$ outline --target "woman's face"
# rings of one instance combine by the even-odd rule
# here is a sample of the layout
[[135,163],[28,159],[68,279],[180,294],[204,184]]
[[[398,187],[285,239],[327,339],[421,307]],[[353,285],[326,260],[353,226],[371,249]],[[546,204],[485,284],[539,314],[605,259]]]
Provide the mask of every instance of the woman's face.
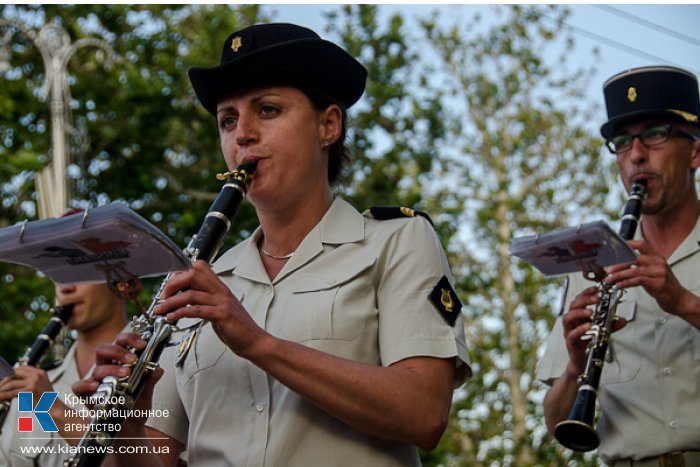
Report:
[[334,143],[340,133],[340,109],[333,105],[322,111],[315,109],[309,99],[302,91],[292,87],[265,86],[243,90],[219,101],[217,108],[217,120],[224,157],[230,169],[250,160],[258,161],[255,179],[248,194],[249,200],[259,209],[284,209],[292,203],[302,203],[309,197],[322,195],[323,191],[329,190],[327,175],[328,159],[328,146],[323,143]]

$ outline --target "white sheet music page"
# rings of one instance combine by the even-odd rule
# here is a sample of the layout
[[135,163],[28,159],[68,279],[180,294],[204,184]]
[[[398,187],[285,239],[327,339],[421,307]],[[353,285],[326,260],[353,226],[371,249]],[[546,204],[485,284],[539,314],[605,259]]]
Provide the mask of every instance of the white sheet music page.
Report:
[[42,272],[58,284],[117,281],[133,277],[155,276],[189,268],[191,263],[181,250],[161,231],[131,209],[120,203],[112,203],[107,205],[55,219],[38,220],[0,229],[0,260],[27,266]]
[[544,275],[549,276],[572,273],[578,271],[584,272],[598,269],[617,264],[634,262],[638,254],[605,222],[600,220],[582,224],[577,227],[559,229],[540,235],[533,235],[514,238],[510,246],[511,255],[518,257],[540,270]]

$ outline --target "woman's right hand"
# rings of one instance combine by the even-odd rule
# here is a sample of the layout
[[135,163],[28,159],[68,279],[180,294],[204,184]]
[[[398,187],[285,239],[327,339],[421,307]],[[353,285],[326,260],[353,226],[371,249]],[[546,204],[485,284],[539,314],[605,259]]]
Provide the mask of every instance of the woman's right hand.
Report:
[[[90,376],[76,382],[72,386],[73,392],[83,400],[89,401],[91,396],[96,392],[103,379],[108,376],[120,378],[128,377],[131,373],[131,366],[138,361],[138,357],[127,349],[143,350],[147,343],[138,334],[131,332],[123,332],[118,335],[113,343],[100,344],[97,348],[95,366]],[[151,401],[154,386],[163,373],[163,369],[157,368],[149,377],[142,392],[133,407],[139,413],[146,413],[151,407]],[[146,417],[135,420],[142,430]],[[134,423],[130,423],[123,428],[135,427]]]
[[87,377],[74,383],[72,389],[76,395],[84,399],[88,399],[98,388],[102,380],[108,376],[114,376],[120,378],[127,376],[131,373],[131,368],[124,365],[131,365],[137,361],[136,355],[127,349],[130,348],[141,350],[145,348],[146,343],[138,334],[130,332],[123,332],[118,335],[113,343],[104,343],[97,346],[95,358],[95,365],[91,374]]

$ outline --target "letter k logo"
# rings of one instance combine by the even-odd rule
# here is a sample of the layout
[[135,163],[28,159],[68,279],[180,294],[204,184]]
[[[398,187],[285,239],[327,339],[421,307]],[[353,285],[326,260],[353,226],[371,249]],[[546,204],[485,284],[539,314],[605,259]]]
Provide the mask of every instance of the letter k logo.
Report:
[[[20,413],[27,412],[33,413],[39,423],[41,429],[45,432],[57,432],[58,428],[52,418],[48,413],[53,404],[58,396],[58,392],[44,392],[35,407],[33,405],[33,392],[20,392],[18,395],[18,410]],[[18,431],[23,432],[30,432],[33,430],[32,417],[18,417]]]

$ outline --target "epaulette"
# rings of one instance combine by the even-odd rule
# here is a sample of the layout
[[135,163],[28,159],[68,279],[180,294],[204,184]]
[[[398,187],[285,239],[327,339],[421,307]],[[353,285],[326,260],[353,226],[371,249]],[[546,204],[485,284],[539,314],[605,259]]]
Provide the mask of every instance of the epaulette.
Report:
[[374,218],[380,220],[385,220],[406,217],[415,217],[418,215],[423,217],[429,221],[431,225],[434,225],[429,215],[425,212],[412,209],[413,208],[394,206],[372,206],[369,210]]

